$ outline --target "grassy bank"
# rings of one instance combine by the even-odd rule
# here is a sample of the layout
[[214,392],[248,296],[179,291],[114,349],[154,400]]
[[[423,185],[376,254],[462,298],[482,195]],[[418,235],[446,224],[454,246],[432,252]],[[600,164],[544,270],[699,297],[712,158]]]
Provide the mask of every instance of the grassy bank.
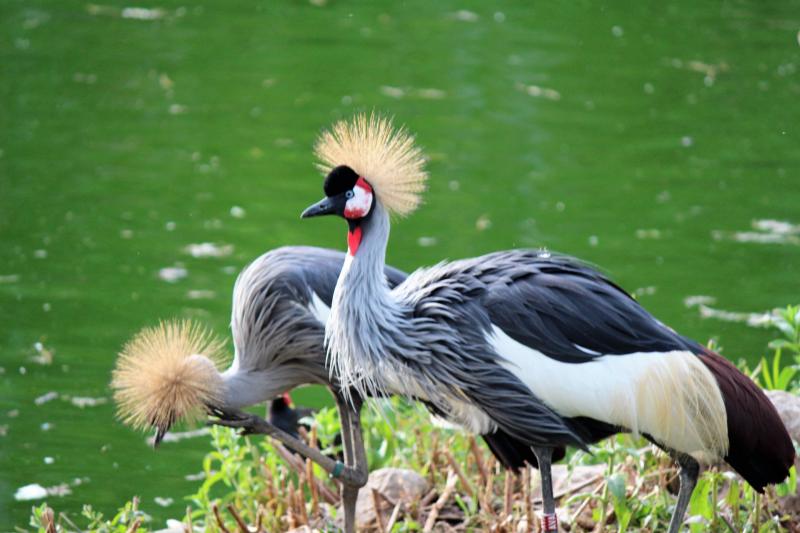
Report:
[[[515,476],[503,471],[483,444],[462,432],[435,426],[425,411],[394,398],[381,408],[364,413],[365,438],[371,470],[390,466],[413,470],[427,479],[428,488],[422,498],[413,502],[393,501],[376,493],[371,503],[381,509],[380,519],[372,524],[376,531],[419,531],[433,526],[434,530],[526,531],[536,527],[538,475],[530,469]],[[196,493],[186,496],[186,513],[168,524],[177,531],[281,531],[306,525],[323,531],[339,530],[337,487],[318,467],[295,456],[279,444],[263,438],[241,437],[229,429],[213,428],[211,434],[212,451],[206,455]],[[555,473],[561,520],[572,531],[660,531],[666,528],[677,493],[677,470],[670,459],[644,440],[620,434],[591,448],[591,453],[574,451],[565,459],[566,468]],[[688,513],[691,531],[793,531],[800,528],[800,509],[796,495],[797,480],[795,470],[787,481],[759,495],[722,464],[705,469],[694,492]],[[800,308],[790,308],[776,316],[773,325],[781,337],[770,343],[768,354],[755,369],[744,369],[765,388],[800,392]],[[53,512],[46,503],[34,508],[28,528],[19,527],[19,531],[104,531],[123,532],[160,530],[165,524],[155,524],[135,500],[126,503],[114,517],[105,517],[86,505],[80,517]],[[307,439],[334,454],[337,450],[329,446],[339,428],[335,409],[326,409],[316,414]]]

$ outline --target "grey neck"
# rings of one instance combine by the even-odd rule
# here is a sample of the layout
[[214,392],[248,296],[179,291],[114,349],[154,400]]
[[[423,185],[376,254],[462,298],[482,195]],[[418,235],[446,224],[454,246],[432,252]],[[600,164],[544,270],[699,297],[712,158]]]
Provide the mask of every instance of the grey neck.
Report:
[[397,331],[402,328],[406,309],[393,298],[384,274],[385,256],[390,230],[389,215],[380,203],[376,201],[371,216],[362,223],[362,240],[354,256],[348,253],[334,292],[330,316],[326,329],[326,344],[330,371],[339,377],[342,387],[346,392],[351,386],[363,396],[371,396],[387,392],[385,382],[380,379],[392,370],[390,361],[383,356],[386,352],[397,348]]

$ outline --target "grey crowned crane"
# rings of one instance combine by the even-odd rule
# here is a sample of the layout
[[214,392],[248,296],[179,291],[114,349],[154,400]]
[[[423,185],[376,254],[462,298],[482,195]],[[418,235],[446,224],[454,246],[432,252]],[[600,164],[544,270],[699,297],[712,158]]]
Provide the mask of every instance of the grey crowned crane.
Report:
[[[113,374],[112,384],[120,418],[139,429],[156,428],[155,445],[178,419],[201,418],[206,411],[217,415],[219,424],[270,435],[319,464],[342,481],[346,531],[353,531],[355,502],[359,488],[366,482],[367,465],[360,427],[360,398],[356,396],[353,402],[345,402],[337,380],[325,367],[324,329],[337,277],[346,258],[343,252],[311,247],[282,247],[262,255],[241,272],[234,287],[231,325],[235,354],[229,369],[219,372],[225,345],[192,323],[169,322],[141,331],[123,348]],[[346,467],[291,436],[290,426],[282,427],[237,409],[272,400],[287,391],[304,384],[323,384],[332,390],[340,414]],[[500,432],[483,436],[489,447],[507,469],[518,469],[526,463],[536,464],[528,446]],[[405,274],[388,266],[385,271],[385,281],[393,287],[405,279]],[[270,420],[280,419],[285,400],[280,399],[270,405]]]
[[302,217],[336,214],[347,220],[348,255],[336,285],[326,331],[326,343],[331,366],[345,390],[371,396],[389,390],[428,402],[454,420],[480,434],[499,430],[531,446],[538,460],[543,486],[543,527],[547,532],[558,529],[549,470],[553,451],[569,445],[585,448],[587,444],[620,431],[639,433],[670,454],[680,466],[680,490],[668,531],[678,531],[699,473],[699,462],[723,459],[757,491],[785,479],[795,457],[792,442],[774,407],[758,387],[725,359],[662,324],[638,304],[629,294],[598,272],[573,259],[538,251],[510,250],[419,269],[392,289],[383,276],[391,215],[407,216],[419,205],[427,176],[423,156],[410,134],[375,114],[337,123],[318,139],[315,149],[323,173],[325,198],[303,211]]

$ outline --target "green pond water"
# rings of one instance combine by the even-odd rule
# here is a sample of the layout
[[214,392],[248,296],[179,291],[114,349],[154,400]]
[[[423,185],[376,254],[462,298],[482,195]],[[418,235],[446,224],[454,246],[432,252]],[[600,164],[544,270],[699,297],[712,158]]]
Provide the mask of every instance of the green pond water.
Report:
[[[226,336],[232,285],[239,270],[263,251],[289,243],[345,248],[344,226],[333,220],[300,221],[300,210],[321,196],[321,180],[312,165],[311,145],[320,129],[359,110],[382,110],[409,126],[430,156],[431,188],[419,213],[395,225],[388,260],[404,269],[511,247],[541,247],[575,255],[599,265],[665,323],[701,341],[716,338],[728,357],[757,362],[773,333],[735,321],[703,318],[685,299],[700,295],[715,310],[757,313],[800,301],[800,111],[800,2],[776,1],[632,3],[429,2],[247,1],[134,4],[6,0],[0,4],[0,481],[0,532],[25,524],[33,501],[17,501],[14,494],[24,485],[67,486],[71,494],[46,498],[56,510],[77,513],[85,501],[108,513],[135,494],[160,523],[186,509],[182,498],[199,484],[184,477],[198,472],[209,439],[200,437],[149,450],[144,437],[116,421],[108,384],[117,349],[139,328],[169,317],[194,317]],[[298,402],[318,406],[327,401],[323,390],[297,392]]]

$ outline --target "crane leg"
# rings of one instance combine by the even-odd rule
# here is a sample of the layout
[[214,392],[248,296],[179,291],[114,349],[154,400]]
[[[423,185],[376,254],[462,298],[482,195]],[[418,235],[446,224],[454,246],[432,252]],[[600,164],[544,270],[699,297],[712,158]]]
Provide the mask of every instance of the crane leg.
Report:
[[538,461],[541,478],[541,485],[543,504],[542,533],[557,533],[558,529],[558,523],[555,508],[555,500],[553,494],[551,471],[552,448],[546,447],[532,447],[533,451]]
[[353,482],[348,483],[342,482],[342,504],[344,515],[344,533],[355,533],[356,504],[359,490],[366,482],[368,474],[367,470],[366,457],[360,423],[360,416],[362,403],[360,399],[353,401],[352,405],[345,400],[340,394],[335,392],[334,394],[340,416],[342,441],[346,466],[357,473]]
[[697,483],[700,467],[699,463],[695,459],[689,455],[678,452],[671,452],[670,454],[676,461],[680,468],[679,474],[680,484],[678,499],[670,521],[668,533],[678,533],[683,520],[693,491]]

